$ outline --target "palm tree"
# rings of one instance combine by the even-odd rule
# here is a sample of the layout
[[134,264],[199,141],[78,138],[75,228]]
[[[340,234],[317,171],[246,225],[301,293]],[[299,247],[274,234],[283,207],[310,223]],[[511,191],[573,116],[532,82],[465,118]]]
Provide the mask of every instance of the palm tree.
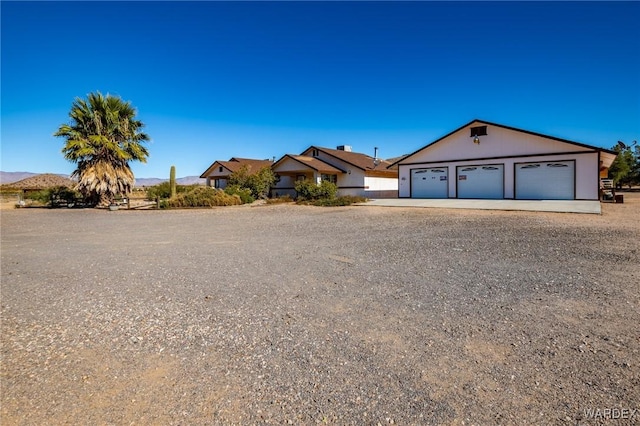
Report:
[[143,143],[149,140],[149,136],[141,131],[145,124],[135,118],[136,111],[129,102],[108,94],[104,96],[99,92],[88,94],[87,99],[75,98],[69,114],[72,123],[61,125],[54,136],[67,138],[62,152],[65,159],[77,163],[77,168],[71,175],[79,180],[77,188],[87,200],[95,205],[108,205],[116,196],[129,194],[135,182],[134,176],[129,165],[130,161],[145,162],[149,154]]

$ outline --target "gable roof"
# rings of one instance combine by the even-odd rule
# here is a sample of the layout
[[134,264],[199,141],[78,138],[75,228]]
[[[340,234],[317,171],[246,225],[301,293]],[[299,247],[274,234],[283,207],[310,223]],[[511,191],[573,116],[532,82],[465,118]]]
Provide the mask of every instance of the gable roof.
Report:
[[610,154],[616,154],[614,151],[585,144],[557,137],[508,126],[500,124],[477,119],[474,119],[436,140],[397,160],[388,166],[389,168],[411,157],[419,152],[440,142],[459,131],[474,124],[481,124],[498,127],[514,131],[528,134],[565,143]]
[[333,174],[342,173],[346,173],[346,172],[315,157],[308,156],[302,155],[296,155],[286,154],[282,157],[272,165],[272,169],[276,169],[278,164],[287,159],[291,159],[295,161],[308,168],[315,170],[319,172],[324,172]]
[[312,146],[303,151],[303,154],[311,150],[315,149],[340,160],[350,165],[365,171],[372,171],[389,172],[388,168],[392,164],[385,159],[378,159],[381,161],[376,165],[374,162],[374,158],[368,155],[360,153],[314,146]]
[[212,164],[207,169],[200,177],[205,178],[217,167],[221,166],[227,169],[230,173],[234,172],[238,170],[242,167],[246,165],[250,171],[257,171],[263,167],[269,167],[273,164],[271,160],[264,160],[241,158],[237,157],[233,157],[228,161],[221,161],[217,160]]

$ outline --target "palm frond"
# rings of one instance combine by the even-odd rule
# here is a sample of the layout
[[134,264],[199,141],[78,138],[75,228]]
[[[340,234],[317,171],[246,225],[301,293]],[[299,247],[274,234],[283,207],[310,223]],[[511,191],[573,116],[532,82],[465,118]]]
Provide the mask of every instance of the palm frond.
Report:
[[62,150],[65,159],[77,163],[77,169],[73,175],[79,179],[78,189],[86,195],[102,202],[117,195],[130,192],[135,180],[129,165],[130,161],[146,162],[149,153],[143,143],[150,140],[148,135],[140,130],[145,126],[142,122],[136,119],[136,111],[129,101],[124,101],[118,97],[95,92],[87,95],[87,99],[75,98],[69,114],[71,120],[69,124],[62,124],[53,135],[66,138],[66,142]]

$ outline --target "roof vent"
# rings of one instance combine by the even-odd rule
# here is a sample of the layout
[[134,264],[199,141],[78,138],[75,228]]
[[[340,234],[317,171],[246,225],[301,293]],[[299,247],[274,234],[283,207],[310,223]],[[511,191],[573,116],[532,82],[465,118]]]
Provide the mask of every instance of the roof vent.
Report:
[[349,145],[340,145],[342,146],[337,146],[337,150],[339,150],[347,152],[352,152],[352,147]]

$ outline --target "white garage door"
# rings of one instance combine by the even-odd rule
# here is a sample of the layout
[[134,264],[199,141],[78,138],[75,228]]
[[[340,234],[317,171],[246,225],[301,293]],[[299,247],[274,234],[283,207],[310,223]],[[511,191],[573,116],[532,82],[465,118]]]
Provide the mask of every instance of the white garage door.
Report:
[[433,168],[415,169],[411,170],[411,196],[414,198],[448,198],[448,167],[440,167],[438,168]]
[[457,167],[457,190],[458,198],[487,199],[504,199],[504,165],[500,164],[498,165],[489,165],[467,166]]
[[575,198],[575,161],[559,161],[557,162],[541,162],[521,164],[516,164],[515,181],[515,198],[520,199],[561,200],[570,200]]

